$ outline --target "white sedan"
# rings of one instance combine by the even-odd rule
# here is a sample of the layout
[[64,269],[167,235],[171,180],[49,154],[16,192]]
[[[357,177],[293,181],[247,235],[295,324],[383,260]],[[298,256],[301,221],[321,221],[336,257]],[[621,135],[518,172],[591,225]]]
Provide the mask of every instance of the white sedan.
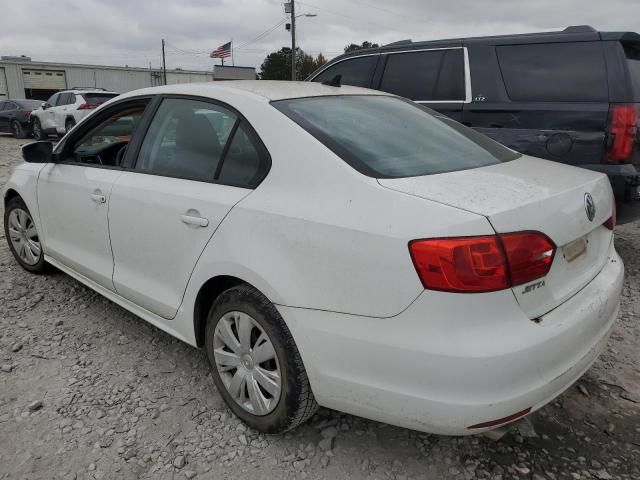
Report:
[[178,339],[206,350],[216,386],[232,411],[253,428],[272,433],[287,431],[308,419],[319,405],[397,425],[435,433],[472,434],[514,421],[545,405],[577,380],[603,350],[617,315],[624,267],[613,246],[615,214],[609,182],[603,174],[521,155],[419,105],[385,93],[351,87],[308,83],[246,81],[166,86],[135,91],[108,102],[76,126],[52,151],[51,143],[37,142],[22,148],[26,162],[16,168],[4,191],[6,238],[19,265],[38,274],[51,264]]

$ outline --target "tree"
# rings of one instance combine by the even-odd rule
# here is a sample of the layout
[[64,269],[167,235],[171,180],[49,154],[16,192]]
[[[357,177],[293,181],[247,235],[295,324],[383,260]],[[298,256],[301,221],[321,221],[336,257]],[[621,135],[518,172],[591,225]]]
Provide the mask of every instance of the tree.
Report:
[[365,41],[360,45],[352,43],[344,47],[344,52],[347,53],[358,50],[370,48],[375,48],[380,46],[376,43],[372,43],[368,41]]
[[[291,80],[291,49],[285,46],[279,50],[268,54],[261,66],[260,78],[264,80]],[[299,48],[296,48],[296,80],[303,80],[320,66],[326,63],[326,58],[320,53],[316,58],[307,54]]]

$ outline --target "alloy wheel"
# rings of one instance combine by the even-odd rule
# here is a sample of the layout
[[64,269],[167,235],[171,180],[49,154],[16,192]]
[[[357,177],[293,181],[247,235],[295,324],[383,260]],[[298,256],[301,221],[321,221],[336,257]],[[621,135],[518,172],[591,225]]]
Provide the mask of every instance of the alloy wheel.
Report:
[[260,416],[266,415],[275,409],[281,396],[282,384],[281,370],[274,347],[268,335],[256,320],[246,313],[238,311],[231,311],[222,316],[215,328],[213,343],[215,364],[220,377],[228,392],[235,402],[247,412]]
[[28,212],[20,208],[15,208],[9,213],[8,226],[9,238],[16,253],[21,260],[26,264],[30,266],[36,265],[40,259],[41,251],[41,246],[36,228],[32,218]]

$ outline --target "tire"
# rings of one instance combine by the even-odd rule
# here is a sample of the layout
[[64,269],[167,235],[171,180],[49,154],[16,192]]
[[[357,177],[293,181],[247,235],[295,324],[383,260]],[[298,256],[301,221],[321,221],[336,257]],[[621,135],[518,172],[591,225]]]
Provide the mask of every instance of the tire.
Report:
[[11,127],[13,134],[16,139],[23,139],[27,137],[27,133],[20,123],[19,122],[14,120],[11,125]]
[[[5,209],[4,218],[4,223],[5,235],[10,249],[17,262],[26,270],[32,273],[44,273],[47,269],[47,265],[45,261],[42,246],[32,217],[28,209],[23,200],[19,197],[13,197],[8,203]],[[29,247],[29,251],[32,252],[31,256],[25,260],[26,252],[22,255],[17,249],[18,248],[12,239],[16,237],[16,227],[15,222],[16,218],[20,218],[21,212],[26,213],[28,220],[25,224],[29,231],[33,227],[35,234],[35,242],[40,247],[35,255],[33,247]]]
[[[229,408],[242,420],[251,427],[268,434],[282,433],[292,429],[308,420],[318,409],[299,351],[289,330],[276,308],[265,296],[249,285],[240,285],[223,292],[212,305],[208,316],[206,328],[206,349],[215,385]],[[225,321],[227,325],[235,325],[235,332],[240,332],[238,324],[229,319],[235,315],[244,318],[249,318],[253,323],[249,336],[255,343],[248,354],[234,355],[239,358],[251,357],[239,362],[237,367],[221,373],[216,360],[216,353],[224,355],[232,350],[223,350],[218,346],[221,342],[220,330],[216,333],[218,325],[223,328]],[[257,374],[256,370],[273,369],[274,365],[280,380],[280,389],[277,399],[261,386],[264,384],[252,376],[243,383],[239,382],[239,389],[247,399],[247,403],[251,403],[251,382],[254,386],[253,395],[257,392],[262,394],[261,398],[271,396],[269,407],[260,412],[252,411],[238,402],[230,392],[231,387],[226,386],[238,375]],[[276,358],[263,362],[258,362],[259,347],[263,347],[269,341]],[[242,335],[235,333],[235,338],[236,342]],[[256,362],[252,360],[254,353]]]
[[67,133],[74,127],[76,123],[75,120],[71,119],[67,119],[65,123],[65,133]]
[[34,140],[35,139],[40,141],[42,140],[46,140],[48,136],[44,132],[42,128],[40,120],[36,117],[33,122],[33,128],[32,126]]

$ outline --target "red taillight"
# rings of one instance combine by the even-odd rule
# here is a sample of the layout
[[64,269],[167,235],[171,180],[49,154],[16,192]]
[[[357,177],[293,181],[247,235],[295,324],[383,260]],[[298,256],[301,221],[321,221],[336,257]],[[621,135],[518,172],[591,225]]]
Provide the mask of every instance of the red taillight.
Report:
[[552,263],[555,252],[555,246],[551,240],[545,235],[539,232],[517,232],[498,235],[503,244],[509,267],[510,277],[512,286],[520,285],[531,281],[546,275],[549,270]]
[[82,103],[84,104],[80,104],[77,109],[80,110],[96,109],[97,105],[86,103]]
[[611,230],[613,230],[616,225],[617,219],[617,210],[615,196],[612,199],[612,214],[611,216],[604,224],[605,227]]
[[498,235],[417,240],[410,242],[409,247],[412,259],[423,286],[428,289],[464,293],[476,293],[500,290],[531,281],[546,275],[551,265],[555,251],[555,245],[547,236],[539,232],[518,232]]
[[26,110],[22,112],[24,113],[24,114],[28,116],[33,112],[29,110]]
[[614,105],[611,114],[610,134],[614,137],[610,149],[607,154],[607,161],[611,163],[618,163],[630,161],[633,150],[635,140],[638,116],[635,105]]

